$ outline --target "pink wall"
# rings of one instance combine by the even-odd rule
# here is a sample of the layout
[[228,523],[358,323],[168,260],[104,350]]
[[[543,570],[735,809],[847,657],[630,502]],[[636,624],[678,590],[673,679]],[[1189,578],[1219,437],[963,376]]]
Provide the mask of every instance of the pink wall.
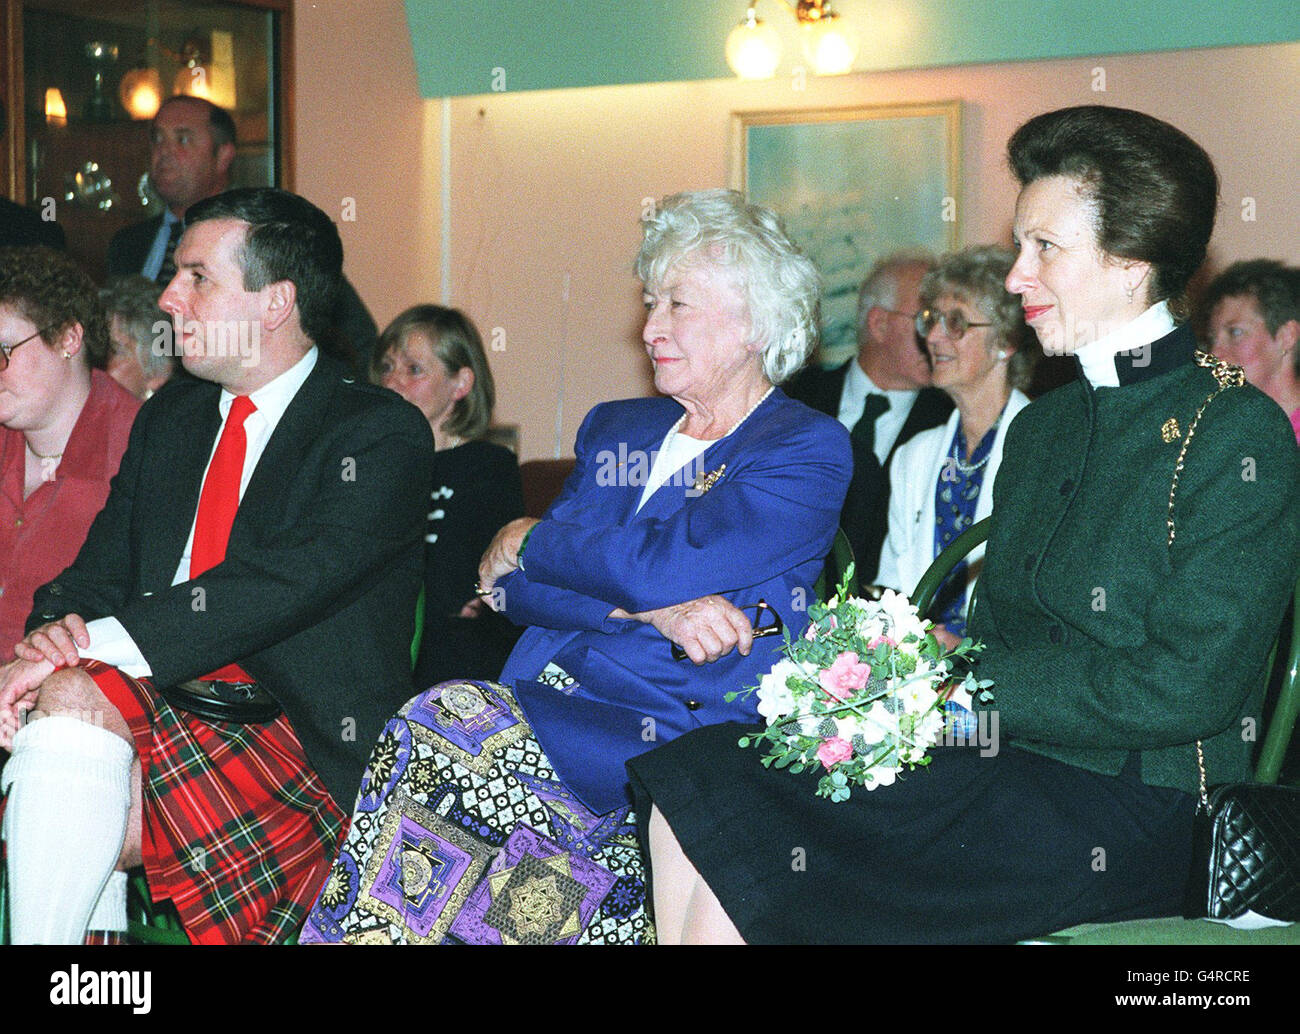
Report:
[[[733,111],[959,99],[963,102],[961,225],[964,242],[1007,241],[1015,189],[1002,157],[1005,140],[1032,113],[1071,104],[1105,103],[1142,109],[1183,127],[1211,152],[1223,178],[1223,204],[1210,262],[1265,255],[1300,262],[1300,210],[1294,202],[1295,141],[1300,134],[1300,44],[853,75],[841,79],[752,83],[722,80],[469,97],[451,101],[451,302],[469,311],[496,349],[489,354],[498,380],[498,420],[520,425],[523,458],[569,454],[579,420],[596,401],[648,392],[644,355],[639,346],[640,289],[630,272],[643,200],[679,190],[728,184],[729,114]],[[297,3],[298,190],[335,212],[345,195],[357,198],[357,222],[342,224],[350,273],[381,325],[413,300],[438,300],[441,101],[419,101],[400,0],[368,0],[361,18],[339,3]],[[1244,198],[1253,199],[1254,220],[1242,219]]]
[[381,327],[413,302],[438,300],[438,172],[440,147],[436,119],[436,103],[420,99],[402,0],[295,1],[294,9],[297,142],[295,189],[331,214],[338,223],[345,247],[345,270]]

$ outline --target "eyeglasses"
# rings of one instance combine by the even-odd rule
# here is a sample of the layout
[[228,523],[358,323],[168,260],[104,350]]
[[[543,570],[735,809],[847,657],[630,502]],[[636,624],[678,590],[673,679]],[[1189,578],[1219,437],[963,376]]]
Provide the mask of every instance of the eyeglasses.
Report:
[[959,310],[954,309],[945,314],[927,308],[916,315],[915,326],[916,332],[923,338],[927,338],[935,326],[942,323],[945,331],[952,340],[960,340],[970,328],[991,327],[992,322],[972,322]]
[[0,343],[0,370],[4,370],[8,367],[12,353],[18,348],[34,339],[42,337],[55,327],[51,326],[38,331],[26,338],[12,345],[8,345]]
[[[741,611],[746,613],[753,612],[751,623],[753,637],[758,638],[777,635],[781,635],[784,631],[783,623],[778,613],[767,604],[765,600],[761,599],[757,604],[739,607]],[[673,660],[682,660],[687,658],[687,652],[674,643],[671,650]],[[771,620],[767,624],[762,623],[765,615],[769,615]]]

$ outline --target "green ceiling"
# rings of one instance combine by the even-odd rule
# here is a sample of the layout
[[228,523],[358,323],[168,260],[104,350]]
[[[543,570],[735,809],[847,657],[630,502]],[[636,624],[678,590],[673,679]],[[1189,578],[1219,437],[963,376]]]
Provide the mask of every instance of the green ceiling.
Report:
[[[722,55],[726,34],[744,16],[745,0],[405,0],[421,90],[424,97],[730,77]],[[863,71],[1280,42],[1300,39],[1300,5],[1291,0],[930,0],[835,0],[834,7],[858,26],[862,43],[856,67]],[[779,0],[760,0],[757,13],[783,33],[786,53],[778,75],[789,73],[800,58],[793,19]]]

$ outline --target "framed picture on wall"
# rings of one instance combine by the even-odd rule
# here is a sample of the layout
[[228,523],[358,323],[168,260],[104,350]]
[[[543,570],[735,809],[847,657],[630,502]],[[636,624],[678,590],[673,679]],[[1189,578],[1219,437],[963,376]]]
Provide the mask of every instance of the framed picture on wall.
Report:
[[901,248],[925,248],[937,254],[957,247],[959,236],[960,101],[828,109],[733,112],[731,183],[753,202],[770,207],[782,216],[791,235],[816,263],[826,282],[822,311],[822,362],[841,362],[855,351],[856,289],[877,259]]

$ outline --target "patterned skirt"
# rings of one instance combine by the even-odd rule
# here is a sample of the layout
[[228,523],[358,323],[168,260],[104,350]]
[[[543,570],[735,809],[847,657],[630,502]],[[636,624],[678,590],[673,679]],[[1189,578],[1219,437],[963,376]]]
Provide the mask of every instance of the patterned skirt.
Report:
[[633,816],[628,808],[598,816],[588,811],[558,779],[508,687],[485,681],[446,681],[409,701],[381,733],[366,770],[349,832],[300,938],[301,943],[641,944],[653,941],[653,927],[646,914],[644,872]]

